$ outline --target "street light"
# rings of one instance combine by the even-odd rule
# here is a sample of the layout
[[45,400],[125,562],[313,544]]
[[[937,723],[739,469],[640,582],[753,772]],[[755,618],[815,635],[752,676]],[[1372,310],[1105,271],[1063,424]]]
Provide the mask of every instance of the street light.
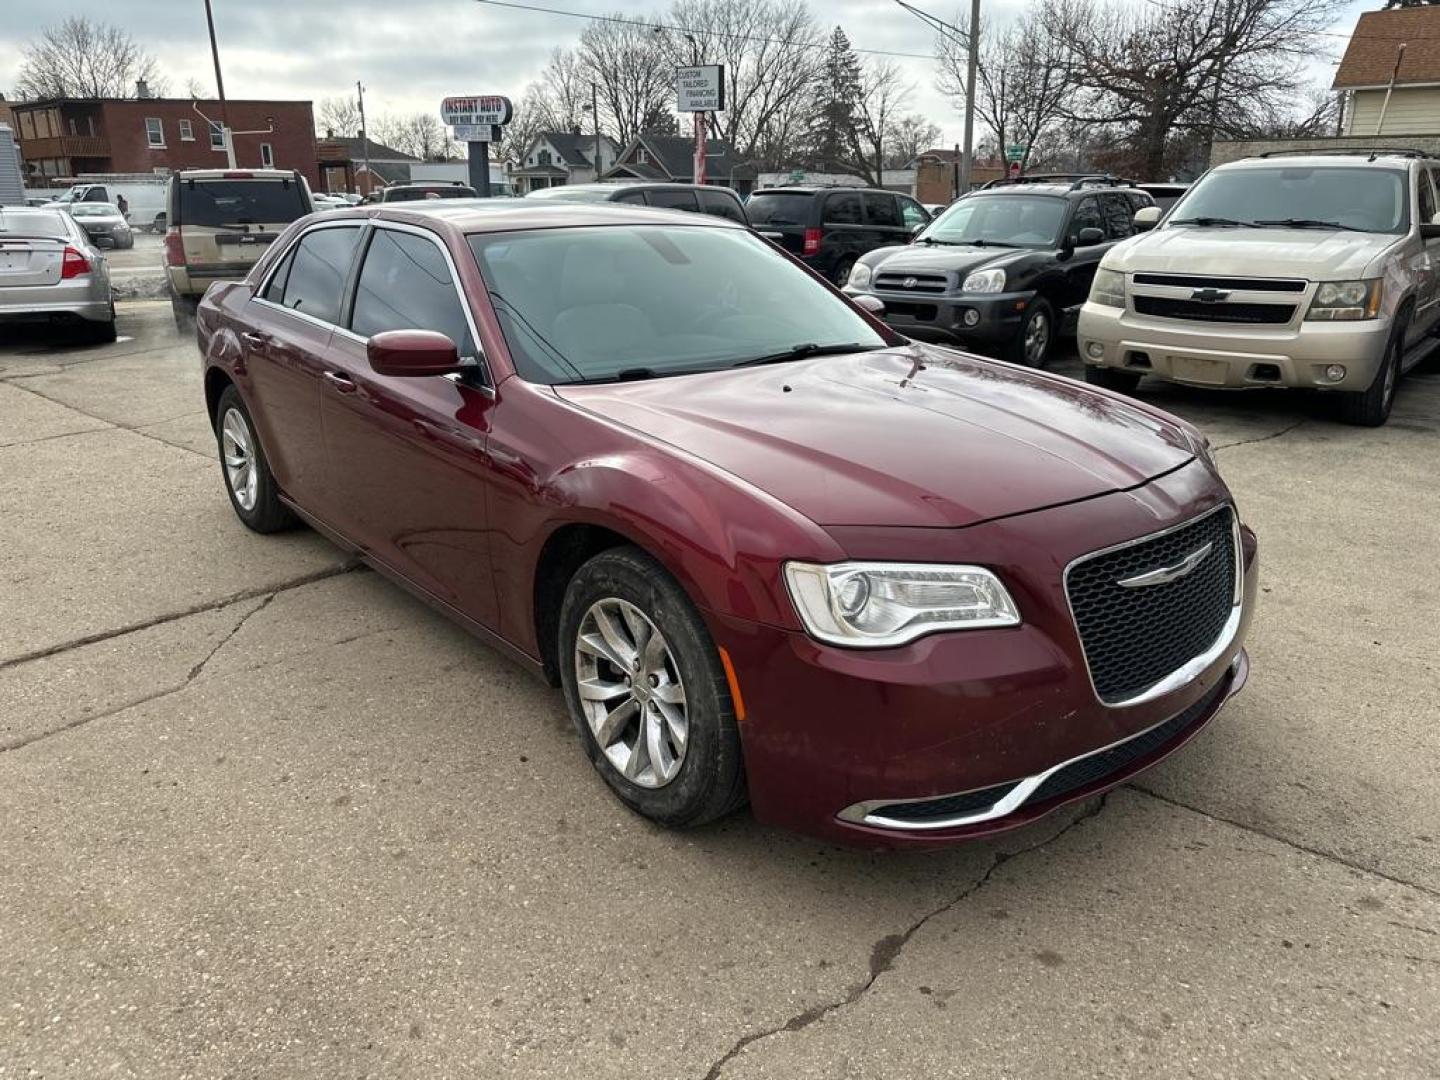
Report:
[[957,197],[968,191],[970,186],[973,152],[974,104],[978,62],[978,45],[980,33],[980,0],[972,0],[969,32],[934,16],[902,0],[894,0],[900,7],[918,18],[940,34],[968,48],[964,119],[963,153]]

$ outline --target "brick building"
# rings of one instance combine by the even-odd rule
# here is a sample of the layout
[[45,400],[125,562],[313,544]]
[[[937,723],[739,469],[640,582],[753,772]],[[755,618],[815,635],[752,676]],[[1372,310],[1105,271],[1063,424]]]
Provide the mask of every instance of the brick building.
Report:
[[[177,169],[226,167],[227,160],[218,126],[222,111],[218,101],[142,97],[134,99],[59,99],[11,104],[16,132],[32,185],[42,183],[44,178],[77,176],[82,173],[145,173]],[[238,168],[271,167],[300,170],[313,186],[319,183],[312,105],[309,101],[231,100],[227,103]]]

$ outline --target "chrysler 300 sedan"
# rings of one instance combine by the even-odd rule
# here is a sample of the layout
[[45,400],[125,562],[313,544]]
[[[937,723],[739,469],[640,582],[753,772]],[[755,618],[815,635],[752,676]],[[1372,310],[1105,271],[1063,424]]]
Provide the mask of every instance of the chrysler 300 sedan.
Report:
[[1010,828],[1121,782],[1188,742],[1244,684],[1249,666],[1242,645],[1255,593],[1256,549],[1198,431],[1157,410],[1066,379],[903,339],[763,238],[724,220],[646,209],[502,202],[331,211],[293,224],[242,282],[213,285],[198,312],[206,391],[230,501],[243,524],[263,533],[306,521],[528,668],[559,684],[592,764],[625,805],[665,826],[697,826],[750,801],[757,819],[863,845],[937,844]]

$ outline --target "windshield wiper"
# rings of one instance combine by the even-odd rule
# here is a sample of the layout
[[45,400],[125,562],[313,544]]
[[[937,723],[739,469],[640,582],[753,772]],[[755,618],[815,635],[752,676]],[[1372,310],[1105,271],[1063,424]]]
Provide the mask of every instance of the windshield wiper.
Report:
[[996,240],[983,238],[976,238],[974,239],[965,239],[955,242],[958,245],[962,245],[986,247],[1018,248],[1020,245],[1013,244]]
[[668,375],[683,374],[679,371],[671,372],[661,372],[649,367],[629,367],[608,375],[589,377],[572,380],[567,385],[581,385],[648,380]]
[[1329,229],[1364,232],[1369,230],[1360,229],[1337,222],[1315,219],[1288,218],[1290,219],[1259,219],[1254,223],[1261,226],[1275,226],[1299,229]]
[[957,246],[957,242],[953,241],[943,240],[927,236],[918,237],[915,243],[930,245]]
[[798,344],[784,351],[739,361],[730,366],[734,368],[739,368],[786,362],[817,356],[849,354],[874,350],[883,347],[853,342],[824,345],[813,343]]
[[1169,223],[1173,225],[1195,225],[1201,227],[1245,227],[1256,228],[1261,226],[1254,222],[1221,217],[1205,216],[1199,216],[1190,218],[1178,219]]

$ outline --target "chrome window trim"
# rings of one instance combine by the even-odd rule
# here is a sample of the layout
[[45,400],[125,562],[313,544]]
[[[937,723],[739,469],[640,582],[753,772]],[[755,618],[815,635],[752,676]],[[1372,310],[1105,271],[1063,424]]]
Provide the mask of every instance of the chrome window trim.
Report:
[[[1135,740],[1174,720],[1177,713],[1130,735],[1061,762],[1041,772],[1013,782],[1017,785],[1001,799],[985,810],[970,814],[928,821],[917,821],[893,818],[873,813],[879,807],[925,803],[954,797],[985,788],[1002,786],[1005,781],[959,792],[904,799],[875,799],[854,803],[838,813],[837,818],[852,823],[903,831],[927,831],[953,828],[982,823],[1004,817],[1018,809],[1054,774],[1079,762]],[[1227,695],[1217,702],[1211,721],[1225,707],[1231,695]],[[1238,657],[1229,666],[1234,671],[1240,661]]]
[[[1186,685],[1201,674],[1230,648],[1239,632],[1243,613],[1243,555],[1241,549],[1238,512],[1232,502],[1223,502],[1207,511],[1185,521],[1150,534],[1077,556],[1067,564],[1062,576],[1062,587],[1068,612],[1084,657],[1087,679],[1097,702],[1106,708],[1118,709],[1138,706],[1160,698]],[[1118,702],[1105,702],[1095,686],[1082,634],[1075,616],[1069,590],[1069,577],[1072,570],[1081,563],[1160,538],[1194,525],[1226,509],[1230,510],[1232,517],[1231,539],[1234,565],[1234,583],[1231,612],[1211,646],[1139,694]]]

